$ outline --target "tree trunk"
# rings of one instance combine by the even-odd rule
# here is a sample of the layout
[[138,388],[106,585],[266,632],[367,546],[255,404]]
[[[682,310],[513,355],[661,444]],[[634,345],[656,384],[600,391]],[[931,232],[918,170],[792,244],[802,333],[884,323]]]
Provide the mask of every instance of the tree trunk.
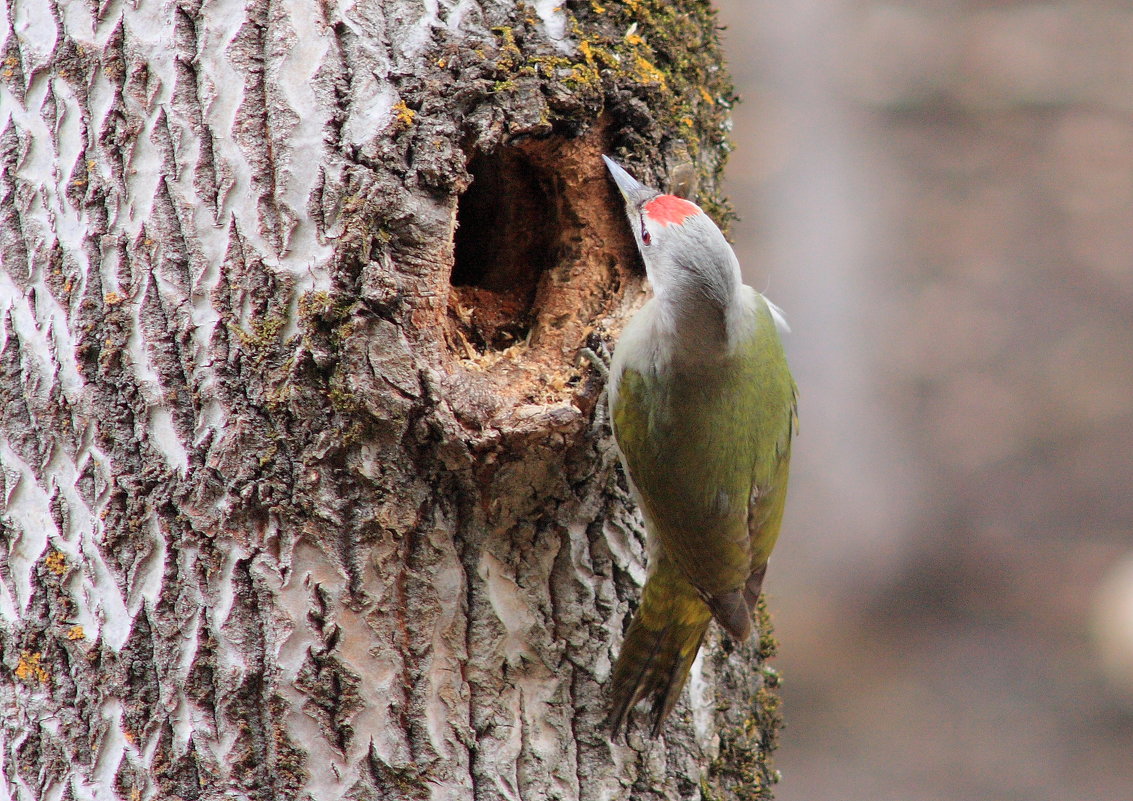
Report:
[[720,218],[728,212],[715,193],[732,97],[706,3],[651,0],[523,3],[417,0],[6,0],[0,63],[0,504],[0,799],[768,798],[777,713],[757,645],[731,645],[714,630],[680,706],[656,743],[635,728],[624,743],[607,736],[603,686],[645,573],[641,523],[628,500],[599,406],[602,380],[577,354],[615,332],[645,291],[636,253],[598,155],[616,152],[656,184],[699,185],[701,203]]

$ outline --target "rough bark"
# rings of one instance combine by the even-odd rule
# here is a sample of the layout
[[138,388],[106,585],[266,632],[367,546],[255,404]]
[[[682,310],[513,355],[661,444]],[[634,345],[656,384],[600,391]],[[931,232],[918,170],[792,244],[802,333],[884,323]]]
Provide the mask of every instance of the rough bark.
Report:
[[696,187],[709,210],[727,216],[715,192],[731,99],[708,6],[699,2],[556,3],[267,0],[8,0],[0,29],[0,503],[0,796],[7,798],[708,798],[768,796],[776,710],[756,645],[733,646],[715,633],[662,740],[608,740],[602,687],[645,572],[641,525],[626,495],[597,407],[602,381],[577,361],[579,347],[608,335],[641,299],[644,281],[597,155],[613,151],[638,163],[644,177]]

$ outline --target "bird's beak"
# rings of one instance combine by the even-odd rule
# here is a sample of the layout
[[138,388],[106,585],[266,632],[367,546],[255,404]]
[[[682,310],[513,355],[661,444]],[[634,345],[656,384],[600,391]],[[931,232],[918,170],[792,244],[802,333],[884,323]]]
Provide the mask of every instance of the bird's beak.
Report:
[[609,171],[626,202],[634,204],[638,203],[647,196],[656,195],[655,191],[637,181],[612,159],[604,155],[602,157]]

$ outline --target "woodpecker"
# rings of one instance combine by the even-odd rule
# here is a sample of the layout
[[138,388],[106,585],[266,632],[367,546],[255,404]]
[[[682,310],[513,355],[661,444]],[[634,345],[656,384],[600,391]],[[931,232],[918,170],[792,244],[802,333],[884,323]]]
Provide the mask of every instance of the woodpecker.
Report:
[[696,203],[643,186],[610,158],[602,157],[624,200],[626,213],[654,295],[627,323],[615,347],[607,389],[610,417],[621,461],[646,524],[649,567],[646,585],[612,673],[610,724],[616,735],[639,700],[651,699],[652,736],[656,737],[680,694],[712,618],[740,642],[751,636],[754,611],[784,511],[792,437],[797,429],[797,395],[778,332],[786,327],[779,309],[742,281],[738,259],[719,229]]

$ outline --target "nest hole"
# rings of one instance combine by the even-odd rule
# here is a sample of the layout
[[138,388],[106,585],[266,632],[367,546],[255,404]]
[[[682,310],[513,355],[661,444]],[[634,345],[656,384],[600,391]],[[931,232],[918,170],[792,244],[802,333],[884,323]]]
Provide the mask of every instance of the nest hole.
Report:
[[458,201],[450,309],[463,338],[480,352],[505,349],[528,338],[535,318],[533,307],[542,274],[554,263],[558,230],[557,200],[551,174],[535,164],[518,146],[475,156],[470,163],[471,184]]

